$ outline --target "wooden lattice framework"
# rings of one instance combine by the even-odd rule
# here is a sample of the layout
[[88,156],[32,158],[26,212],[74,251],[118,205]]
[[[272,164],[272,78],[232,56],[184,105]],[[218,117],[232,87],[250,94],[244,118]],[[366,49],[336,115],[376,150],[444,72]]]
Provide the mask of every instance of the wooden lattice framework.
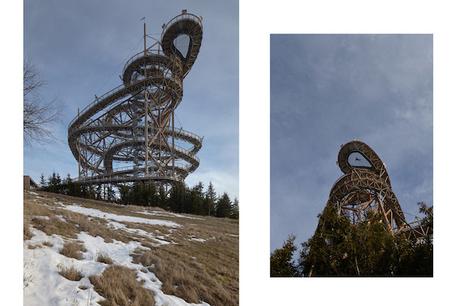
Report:
[[[414,226],[407,223],[405,217],[398,200],[392,189],[390,179],[386,167],[380,158],[370,146],[363,142],[358,140],[353,140],[341,146],[338,156],[337,164],[344,174],[336,182],[331,189],[327,205],[334,205],[337,209],[339,214],[345,216],[354,224],[362,222],[370,211],[378,215],[388,230],[393,233],[400,232],[407,232],[414,233],[418,236],[425,234],[420,226]],[[364,165],[357,165],[350,161],[350,156],[355,153],[366,160]]]
[[[73,154],[78,163],[78,174],[77,182],[85,184],[114,184],[138,181],[158,182],[160,184],[170,184],[182,181],[199,166],[199,160],[196,154],[202,146],[202,138],[175,126],[174,112],[183,97],[183,81],[196,60],[201,46],[203,32],[202,18],[184,11],[164,25],[160,41],[148,36],[144,25],[144,49],[126,62],[121,77],[123,84],[98,97],[75,117],[70,123],[68,129],[68,143]],[[181,52],[176,45],[176,39],[181,36],[186,36],[188,40],[187,50]],[[149,37],[154,41],[152,45],[146,46]]]

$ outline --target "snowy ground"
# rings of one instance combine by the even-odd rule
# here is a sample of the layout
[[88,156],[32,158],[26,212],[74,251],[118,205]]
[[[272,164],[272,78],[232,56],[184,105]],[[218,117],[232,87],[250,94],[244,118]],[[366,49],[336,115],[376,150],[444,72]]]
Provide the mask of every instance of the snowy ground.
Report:
[[[30,231],[32,238],[24,241],[24,305],[50,305],[99,305],[98,301],[105,300],[94,289],[89,279],[90,276],[102,274],[109,265],[96,261],[99,254],[109,255],[114,264],[124,266],[135,271],[137,275],[137,279],[142,282],[144,287],[153,292],[156,305],[208,305],[207,303],[195,304],[190,304],[178,297],[162,293],[162,282],[150,271],[140,264],[134,263],[131,254],[137,250],[149,249],[137,241],[122,242],[116,240],[109,242],[98,236],[94,237],[83,231],[79,232],[76,239],[72,239],[55,234],[49,235],[31,226]],[[173,231],[181,227],[177,220],[181,218],[195,219],[195,217],[172,214],[163,211],[155,212],[142,211],[148,218],[111,213],[97,209],[82,206],[77,203],[70,205],[65,205],[61,202],[55,202],[55,207],[48,208],[54,211],[62,209],[93,218],[100,218],[106,220],[106,226],[111,230],[141,236],[150,241],[154,248],[176,242],[160,233],[150,232],[140,228],[127,227],[125,223],[143,224],[160,226]],[[82,259],[70,258],[60,254],[64,242],[75,241],[81,242],[86,250]],[[58,274],[60,267],[73,267],[80,271],[84,277],[78,281],[71,281]],[[29,193],[29,197],[34,203],[43,202],[45,198],[36,193]],[[186,240],[205,243],[206,239],[191,234]],[[169,215],[177,217],[174,221],[162,219],[152,219],[156,215],[165,217]],[[47,216],[34,216],[44,222],[54,222]],[[58,220],[66,220],[64,215],[56,214]]]

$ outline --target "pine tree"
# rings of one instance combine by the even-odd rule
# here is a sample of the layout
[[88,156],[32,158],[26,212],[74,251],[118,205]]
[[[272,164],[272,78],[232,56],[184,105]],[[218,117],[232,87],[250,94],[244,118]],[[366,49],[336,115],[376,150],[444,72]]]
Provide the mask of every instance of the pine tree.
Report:
[[239,219],[239,203],[237,198],[235,198],[232,205],[231,213],[230,218],[237,219]]
[[208,188],[205,195],[205,205],[207,209],[207,214],[209,215],[213,215],[215,214],[216,194],[212,182],[210,182],[208,186]]
[[194,214],[205,214],[203,192],[203,185],[200,181],[198,184],[193,187],[190,193],[191,203],[191,207],[190,212]]
[[229,197],[227,193],[224,193],[219,199],[217,202],[216,207],[216,216],[219,217],[230,217],[232,208],[231,206],[232,204]]
[[107,188],[107,200],[111,202],[115,200],[115,192],[112,185],[109,185]]
[[183,212],[185,204],[186,190],[185,184],[181,182],[175,184],[172,188],[168,202],[169,202],[169,205],[168,205],[173,212]]
[[297,270],[294,261],[293,257],[294,253],[297,249],[294,243],[295,237],[296,236],[290,235],[283,245],[282,248],[276,249],[271,253],[270,260],[270,277],[291,277],[298,276]]
[[[386,229],[378,214],[373,212],[368,213],[365,221],[353,225],[347,218],[337,213],[337,209],[329,204],[320,216],[317,228],[314,234],[308,241],[303,243],[300,254],[299,265],[300,271],[303,276],[425,276],[432,275],[432,239],[421,240],[404,233],[393,234]],[[423,222],[430,224],[430,213],[426,212]],[[425,207],[420,209],[427,212],[428,208]]]
[[40,187],[42,188],[46,187],[46,183],[43,172],[40,177]]

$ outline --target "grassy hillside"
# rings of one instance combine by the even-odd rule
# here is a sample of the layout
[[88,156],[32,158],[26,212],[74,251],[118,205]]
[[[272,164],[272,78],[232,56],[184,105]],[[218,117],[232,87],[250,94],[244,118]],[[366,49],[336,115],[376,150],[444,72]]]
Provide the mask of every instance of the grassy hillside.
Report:
[[123,206],[96,201],[42,192],[24,192],[24,304],[29,305],[186,305],[190,303],[217,305],[238,305],[238,220],[170,213],[160,209],[137,206]]

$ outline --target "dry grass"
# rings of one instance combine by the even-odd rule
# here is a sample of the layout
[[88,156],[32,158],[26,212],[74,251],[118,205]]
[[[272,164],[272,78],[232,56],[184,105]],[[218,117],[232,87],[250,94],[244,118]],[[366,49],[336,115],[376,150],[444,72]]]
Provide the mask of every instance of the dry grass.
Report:
[[42,231],[48,235],[52,235],[54,234],[73,239],[77,238],[77,235],[79,232],[75,226],[75,225],[69,222],[65,222],[55,216],[51,216],[48,220],[33,217],[31,220],[33,227],[41,231]]
[[62,216],[63,214],[70,224],[71,222],[75,227],[77,234],[82,231],[87,233],[92,236],[95,237],[99,236],[103,238],[105,242],[110,243],[116,240],[126,243],[135,240],[123,233],[112,229],[107,226],[107,220],[99,218],[91,218],[91,219],[84,215],[64,210],[62,210]]
[[[108,228],[106,224],[106,220],[98,218],[93,218],[89,219],[87,216],[69,211],[56,206],[44,205],[46,199],[42,200],[43,204],[33,201],[30,197],[25,197],[24,208],[24,240],[30,239],[31,235],[28,226],[31,225],[35,228],[49,235],[56,234],[67,238],[76,239],[78,234],[83,231],[94,237],[99,236],[103,238],[107,242],[111,242],[115,239],[126,243],[132,240],[131,238],[118,232]],[[56,217],[61,214],[62,218]],[[45,219],[41,217],[47,217],[50,219]],[[53,201],[57,199],[49,199]],[[47,196],[47,193],[42,194]]]
[[62,276],[69,280],[74,281],[78,281],[82,279],[84,277],[79,270],[78,270],[73,267],[65,267],[61,265],[58,265],[58,273]]
[[46,241],[42,243],[43,245],[49,247],[53,247],[53,243],[49,242],[50,241]]
[[113,264],[113,262],[111,258],[108,255],[104,254],[100,254],[102,253],[98,254],[97,258],[97,262],[108,264]]
[[60,252],[63,255],[70,258],[81,259],[82,259],[82,252],[85,252],[86,250],[82,244],[78,242],[66,242]]
[[103,272],[101,276],[91,276],[90,280],[94,287],[97,293],[106,298],[106,300],[98,303],[102,306],[151,306],[155,304],[152,293],[148,290],[142,287],[142,284],[136,280],[136,276],[135,272],[125,267],[119,266],[110,266]]
[[[238,252],[237,245],[231,245],[225,242],[219,242],[215,241],[204,244],[174,245],[163,246],[140,254],[133,254],[134,262],[142,264],[154,273],[163,282],[162,289],[166,294],[170,294],[178,296],[190,303],[197,303],[204,301],[214,306],[223,305],[238,305]],[[223,251],[224,248],[230,248],[230,250]]]
[[42,248],[43,246],[39,244],[30,244],[26,247],[28,247],[28,249],[33,249]]
[[32,238],[32,234],[30,230],[30,226],[28,222],[26,223],[25,219],[24,221],[23,230],[23,239],[24,241],[28,240]]
[[[135,228],[144,230],[155,235],[162,235],[164,239],[176,243],[152,248],[151,252],[141,249],[132,254],[135,262],[142,263],[144,267],[155,273],[162,282],[162,289],[165,293],[178,296],[192,303],[203,301],[215,306],[223,305],[227,306],[238,305],[238,221],[204,216],[195,216],[202,219],[195,219],[183,218],[171,215],[159,216],[142,214],[138,211],[159,211],[155,209],[135,206],[121,206],[98,201],[38,192],[43,198],[28,205],[30,224],[50,235],[55,234],[74,239],[82,231],[86,232],[93,236],[101,236],[107,243],[116,240],[126,243],[132,241],[139,241],[143,246],[152,247],[152,242],[148,238],[120,230],[109,228],[105,219],[92,218],[60,208],[54,202],[59,201],[66,205],[77,203],[85,207],[93,208],[103,211],[123,215],[135,216],[146,218],[170,220],[183,226],[172,231],[170,227],[153,225],[123,222],[128,228]],[[100,276],[93,276],[91,282],[98,285],[100,294],[108,299],[100,305],[138,305],[129,296],[137,285],[136,278],[132,271],[121,267],[109,268]],[[125,279],[121,269],[131,271],[132,280]],[[46,220],[42,218],[32,221],[33,215],[49,216],[50,220]],[[205,239],[204,243],[189,240],[192,236]],[[55,217],[60,214],[65,218],[65,222]],[[107,261],[99,256],[97,260],[103,262]],[[116,274],[112,269],[118,270]],[[31,208],[35,211],[32,215]],[[141,303],[140,298],[137,303]]]

